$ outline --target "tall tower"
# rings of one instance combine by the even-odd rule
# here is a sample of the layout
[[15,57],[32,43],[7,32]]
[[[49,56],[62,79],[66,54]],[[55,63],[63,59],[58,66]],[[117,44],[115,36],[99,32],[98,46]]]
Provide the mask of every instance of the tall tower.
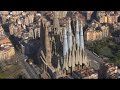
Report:
[[63,55],[64,58],[63,61],[64,59],[63,68],[64,69],[68,70],[68,46],[67,37],[66,28],[64,26],[64,29],[63,36],[64,34],[63,39]]
[[86,11],[87,15],[87,20],[90,20],[91,18],[91,14],[92,16],[93,11]]
[[60,62],[59,58],[58,60],[57,71],[59,72],[61,69]]
[[68,44],[67,37],[66,28],[64,27],[63,40],[63,56],[66,56],[68,53]]
[[80,47],[80,43],[79,34],[79,26],[78,17],[76,17],[76,34],[75,35],[77,48]]
[[45,62],[49,62],[48,63],[51,67],[51,51],[50,40],[48,36],[48,29],[49,25],[48,27],[49,23],[47,21],[45,24],[45,51],[46,59],[47,61]]
[[72,56],[71,59],[72,57],[71,61],[72,67],[72,71],[76,70],[75,69],[75,40],[73,39],[74,44],[73,42],[72,54]]
[[84,50],[84,42],[83,31],[83,27],[82,22],[81,20],[81,24],[80,33],[80,46],[81,50],[85,51]]
[[68,55],[69,55],[68,58],[68,66],[71,67],[72,63],[71,65],[72,59],[72,55],[71,57],[72,51],[70,51]]
[[84,50],[84,41],[83,32],[83,28],[82,21],[81,21],[80,34],[80,56],[81,60],[80,60],[83,64],[85,55]]
[[59,12],[55,11],[54,12],[53,24],[53,29],[58,32],[60,25],[59,26],[59,21],[57,13]]
[[69,21],[68,32],[68,48],[71,52],[72,48],[72,34],[71,25],[71,21],[69,17]]
[[7,17],[9,13],[8,11],[1,11],[1,14],[2,24],[5,24],[7,19]]
[[60,32],[60,28],[58,16],[59,12],[57,11],[52,12],[54,13],[53,24],[53,29],[55,41],[55,54],[59,53],[59,52],[60,48],[59,50],[60,44],[60,35],[59,37]]
[[59,19],[63,18],[67,15],[67,11],[58,11],[58,14],[59,18],[58,16]]

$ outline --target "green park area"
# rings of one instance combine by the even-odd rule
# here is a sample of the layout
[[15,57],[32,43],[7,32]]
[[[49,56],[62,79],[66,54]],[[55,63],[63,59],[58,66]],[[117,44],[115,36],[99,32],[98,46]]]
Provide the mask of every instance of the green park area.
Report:
[[98,41],[92,42],[88,42],[86,43],[86,47],[93,52],[94,52],[100,56],[101,57],[107,57],[111,63],[118,64],[120,64],[120,45],[115,43],[114,40],[110,39],[106,39],[105,37],[105,39]]

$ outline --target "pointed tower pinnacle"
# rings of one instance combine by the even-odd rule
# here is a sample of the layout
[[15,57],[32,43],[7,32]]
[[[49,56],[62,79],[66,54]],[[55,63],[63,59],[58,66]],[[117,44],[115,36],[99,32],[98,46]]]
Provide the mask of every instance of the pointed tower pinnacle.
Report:
[[46,59],[47,61],[45,62],[48,62],[49,65],[51,65],[51,50],[50,46],[51,48],[50,44],[50,40],[48,36],[48,22],[46,22],[45,27],[45,53]]
[[81,24],[80,33],[80,47],[84,52],[84,42],[83,31],[83,27],[82,22],[81,20]]
[[88,67],[89,67],[89,61],[87,59],[87,54],[85,52],[84,59],[83,63]]
[[68,70],[68,55],[67,55],[65,60],[66,64],[65,62],[66,66],[66,70]]
[[72,62],[71,60],[72,67],[72,71],[74,71],[75,67],[75,51],[74,53],[75,49],[75,43],[73,44],[72,55]]
[[61,69],[60,62],[59,58],[58,61],[57,70],[59,71]]
[[63,59],[63,64],[62,69],[63,71],[66,67],[66,64],[65,57]]
[[72,34],[71,25],[71,21],[69,17],[69,21],[68,32],[68,50],[69,48],[71,52],[72,49]]
[[53,24],[53,27],[57,29],[57,27],[58,29],[60,25],[59,24],[59,20],[57,14],[59,12],[55,11],[54,12]]
[[71,67],[71,60],[72,60],[71,56],[71,52],[69,52],[68,61],[68,66]]
[[68,53],[68,46],[67,37],[66,28],[64,27],[63,40],[63,56],[66,56]]
[[79,65],[82,65],[82,53],[79,49]]
[[79,33],[79,26],[78,17],[76,15],[76,32],[75,36],[77,48],[77,50],[79,46],[80,48],[80,44]]

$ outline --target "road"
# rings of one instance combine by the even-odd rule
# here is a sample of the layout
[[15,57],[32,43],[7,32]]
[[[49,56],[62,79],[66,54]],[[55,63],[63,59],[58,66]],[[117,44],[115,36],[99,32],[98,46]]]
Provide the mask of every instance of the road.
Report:
[[32,66],[30,66],[26,61],[25,63],[23,55],[19,52],[16,51],[16,53],[18,60],[21,64],[22,68],[24,68],[27,72],[29,75],[31,79],[39,79],[39,77]]
[[[39,79],[39,77],[37,73],[35,68],[27,63],[27,62],[24,61],[24,58],[22,54],[18,52],[16,52],[16,53],[18,57],[19,61],[24,69],[26,70],[29,75],[31,79]],[[99,64],[103,62],[103,59],[99,58],[92,53],[92,52],[85,48],[85,53],[86,51],[88,56],[91,60],[91,66],[97,70],[98,68],[99,70]],[[37,71],[39,71],[38,69]],[[75,75],[74,74],[74,76],[75,76]]]
[[90,51],[89,50],[85,48],[85,51],[90,59],[91,59],[91,66],[96,69],[99,69],[100,62],[101,64],[103,61],[103,59],[96,56]]

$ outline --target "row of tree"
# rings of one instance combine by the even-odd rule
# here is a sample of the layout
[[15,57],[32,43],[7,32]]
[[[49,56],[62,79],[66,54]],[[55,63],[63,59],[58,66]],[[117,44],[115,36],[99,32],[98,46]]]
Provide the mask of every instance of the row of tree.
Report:
[[117,44],[112,41],[114,40],[108,39],[105,40],[104,38],[104,40],[92,42],[88,42],[86,43],[86,47],[93,52],[94,52],[100,56],[102,57],[106,57],[109,58],[110,62],[114,63],[115,64],[119,64],[120,62],[120,45]]

